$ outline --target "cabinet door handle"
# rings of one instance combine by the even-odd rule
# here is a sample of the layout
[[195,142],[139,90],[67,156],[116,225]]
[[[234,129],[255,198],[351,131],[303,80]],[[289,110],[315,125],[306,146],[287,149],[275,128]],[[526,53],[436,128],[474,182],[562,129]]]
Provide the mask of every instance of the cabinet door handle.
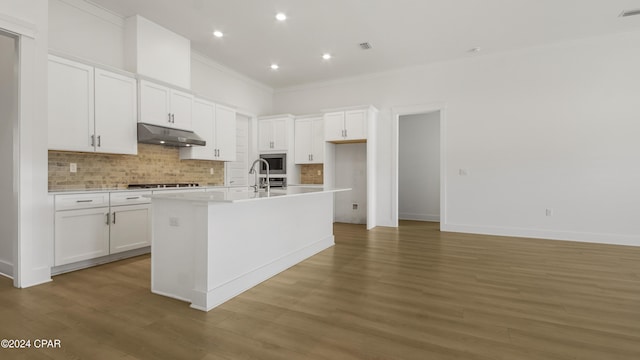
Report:
[[168,122],[171,123],[171,113],[168,113]]
[[100,147],[101,147],[101,137],[100,135],[97,137],[98,141],[97,146]]
[[116,224],[116,212],[113,212],[113,218],[112,223],[115,224]]
[[110,221],[110,213],[106,213],[106,224],[109,225]]
[[93,202],[93,200],[76,200],[77,203],[86,203]]
[[173,114],[171,115],[172,119],[172,123],[175,123],[175,114]]
[[348,135],[347,129],[345,129],[344,132],[345,135],[343,136],[347,137]]
[[310,160],[313,161],[313,154],[310,155]]
[[91,147],[95,147],[95,135],[91,135]]
[[133,200],[141,198],[138,196],[134,196],[136,197],[127,197],[126,200]]

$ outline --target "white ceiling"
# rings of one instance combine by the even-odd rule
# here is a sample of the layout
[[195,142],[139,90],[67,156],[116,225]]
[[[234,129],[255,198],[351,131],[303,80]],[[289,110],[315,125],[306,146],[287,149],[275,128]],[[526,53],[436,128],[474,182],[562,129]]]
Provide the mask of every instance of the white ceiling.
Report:
[[[193,49],[221,64],[276,89],[308,83],[379,72],[426,63],[487,54],[566,40],[640,29],[640,16],[622,18],[617,16],[625,9],[640,9],[640,0],[179,0],[89,0],[91,2],[125,17],[138,14],[192,40]],[[282,11],[289,17],[283,24],[275,20],[275,13]],[[224,31],[225,37],[219,39],[212,36],[213,29]],[[330,52],[335,57],[329,61],[320,59],[323,52]],[[358,45],[368,41],[373,48],[364,52]],[[479,54],[473,55],[467,51],[476,47],[483,48]],[[269,65],[274,62],[281,66],[277,71],[270,70]]]

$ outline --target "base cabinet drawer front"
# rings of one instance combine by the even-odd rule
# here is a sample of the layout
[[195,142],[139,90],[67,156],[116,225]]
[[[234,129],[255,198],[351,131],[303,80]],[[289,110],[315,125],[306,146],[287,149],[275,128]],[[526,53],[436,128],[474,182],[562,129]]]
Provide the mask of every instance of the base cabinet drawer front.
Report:
[[105,192],[103,193],[73,194],[74,195],[55,195],[55,207],[56,211],[65,210],[79,209],[103,207],[109,207],[109,193]]
[[150,191],[136,191],[134,192],[129,191],[125,192],[116,192],[110,193],[110,203],[111,207],[122,205],[149,204],[150,204],[152,200],[148,197],[153,193]]
[[107,255],[109,254],[109,207],[87,209],[60,211],[55,212],[55,233],[54,260],[55,266],[62,265]]
[[112,254],[144,247],[150,245],[151,241],[151,204],[139,205],[117,206],[111,207],[110,244],[110,253]]

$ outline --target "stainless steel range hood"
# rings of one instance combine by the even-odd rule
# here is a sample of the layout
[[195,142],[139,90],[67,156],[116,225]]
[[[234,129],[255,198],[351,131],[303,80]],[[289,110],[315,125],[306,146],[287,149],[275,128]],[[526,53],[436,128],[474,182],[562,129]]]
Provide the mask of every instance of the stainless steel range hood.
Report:
[[138,142],[141,143],[156,144],[168,146],[172,146],[185,147],[197,145],[198,146],[203,146],[207,144],[203,139],[191,131],[180,130],[144,123],[138,123]]

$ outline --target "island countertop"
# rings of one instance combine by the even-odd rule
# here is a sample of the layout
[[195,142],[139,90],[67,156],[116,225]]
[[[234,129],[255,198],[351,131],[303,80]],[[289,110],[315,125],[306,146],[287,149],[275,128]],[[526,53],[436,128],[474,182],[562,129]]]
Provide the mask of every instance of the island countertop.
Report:
[[271,189],[269,192],[265,191],[254,192],[253,188],[247,188],[246,191],[219,191],[199,192],[156,194],[148,196],[152,199],[158,199],[203,202],[224,203],[231,203],[262,200],[277,198],[301,196],[323,193],[334,192],[350,191],[350,188],[341,188],[321,187],[291,186],[285,189],[279,188]]

